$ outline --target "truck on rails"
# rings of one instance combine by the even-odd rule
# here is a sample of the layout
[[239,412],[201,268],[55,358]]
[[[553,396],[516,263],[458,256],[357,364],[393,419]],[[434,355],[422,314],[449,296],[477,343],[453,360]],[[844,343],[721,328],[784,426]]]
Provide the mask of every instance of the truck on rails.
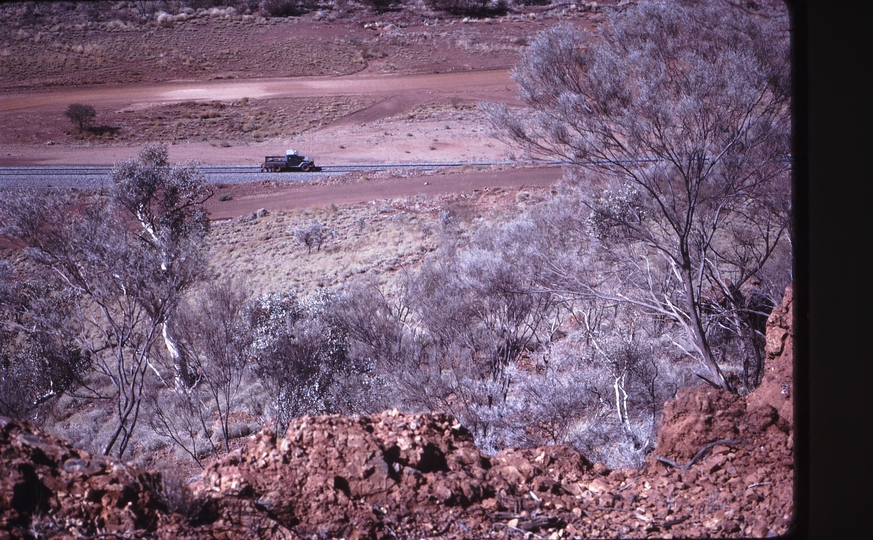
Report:
[[286,150],[285,156],[266,156],[261,166],[261,172],[268,172],[299,171],[306,172],[320,170],[315,165],[314,161],[298,154],[296,150]]

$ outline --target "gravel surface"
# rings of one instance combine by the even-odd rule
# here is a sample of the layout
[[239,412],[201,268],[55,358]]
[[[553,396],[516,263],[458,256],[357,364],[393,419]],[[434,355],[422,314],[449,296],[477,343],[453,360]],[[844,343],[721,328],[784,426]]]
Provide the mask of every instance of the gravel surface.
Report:
[[[408,170],[430,170],[447,167],[506,165],[511,164],[498,162],[486,162],[473,164],[451,163],[420,163],[408,164],[396,163],[353,165],[324,165],[319,167],[320,171],[270,173],[261,171],[258,167],[246,166],[206,166],[200,168],[209,184],[241,184],[268,181],[290,181],[309,182],[342,175],[350,172],[369,171],[384,171],[393,169]],[[107,187],[111,183],[110,176],[111,167],[0,167],[0,188],[25,188],[29,187],[44,188],[49,187],[90,189]]]

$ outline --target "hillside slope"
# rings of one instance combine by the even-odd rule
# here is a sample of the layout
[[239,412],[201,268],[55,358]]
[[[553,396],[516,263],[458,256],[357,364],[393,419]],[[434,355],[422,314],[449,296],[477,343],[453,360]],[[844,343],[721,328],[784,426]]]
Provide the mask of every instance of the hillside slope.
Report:
[[791,388],[793,359],[792,296],[790,287],[782,304],[769,316],[767,334],[767,373],[761,386],[747,397],[726,395],[706,386],[684,390],[665,407],[656,448],[643,470],[611,471],[564,446],[507,450],[494,457],[479,453],[470,434],[452,418],[441,414],[405,415],[392,410],[369,417],[322,416],[297,418],[283,438],[265,430],[252,437],[247,446],[209,464],[188,492],[154,472],[140,472],[117,460],[90,455],[22,423],[0,417],[0,532],[0,539],[46,536],[114,534],[118,537],[259,538],[513,538],[529,531],[552,538],[703,536],[738,537],[779,535],[789,531],[792,516],[793,440]]

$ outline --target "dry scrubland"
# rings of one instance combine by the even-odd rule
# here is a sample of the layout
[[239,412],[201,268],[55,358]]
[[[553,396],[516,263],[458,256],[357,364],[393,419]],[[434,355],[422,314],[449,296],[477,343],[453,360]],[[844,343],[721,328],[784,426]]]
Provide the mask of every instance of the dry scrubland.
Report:
[[[277,16],[290,3],[272,1],[194,8],[171,2],[71,4],[43,11],[28,3],[0,7],[0,89],[18,99],[17,109],[0,107],[8,163],[32,163],[48,148],[77,162],[106,150],[134,151],[151,141],[166,143],[139,155],[140,173],[118,174],[120,188],[94,197],[75,191],[64,208],[81,220],[41,216],[48,225],[32,228],[0,205],[0,223],[27,240],[0,237],[2,251],[0,307],[25,321],[0,336],[0,352],[24,367],[1,382],[41,406],[20,409],[44,431],[89,451],[120,455],[135,467],[162,471],[164,479],[68,447],[26,426],[0,419],[11,492],[37,477],[50,479],[35,498],[0,505],[0,525],[87,534],[131,528],[174,538],[241,537],[258,527],[272,537],[526,537],[771,536],[790,528],[793,442],[791,368],[791,258],[786,170],[778,158],[787,139],[781,51],[764,47],[742,61],[776,64],[762,94],[775,103],[748,107],[763,128],[743,131],[743,152],[726,142],[724,166],[711,177],[677,159],[669,172],[630,160],[598,165],[615,125],[633,135],[671,114],[692,114],[710,99],[747,99],[743,88],[712,97],[711,88],[731,87],[707,58],[682,57],[713,81],[677,87],[695,96],[683,102],[659,84],[633,114],[612,116],[615,91],[584,96],[604,114],[592,114],[530,88],[562,88],[553,63],[593,66],[607,80],[637,56],[583,50],[562,47],[583,40],[575,32],[635,13],[636,3],[532,5],[434,1],[375,11],[370,5],[342,2],[296,5],[297,17]],[[328,187],[366,189],[390,178],[428,185],[486,170],[469,166],[451,170],[354,173],[294,187],[279,181],[214,186],[212,222],[196,212],[204,193],[185,171],[167,173],[167,153],[213,162],[257,163],[262,155],[292,146],[324,163],[525,159],[546,138],[545,154],[574,161],[561,182],[549,187],[493,187],[427,195],[391,195],[348,205],[326,198],[306,207],[252,210],[252,203]],[[126,103],[110,91],[157,83],[195,93],[199,82],[274,78],[298,78],[306,84],[346,81],[323,95],[242,97]],[[499,78],[515,65],[523,72],[522,97],[552,123],[546,126],[520,114],[514,88],[454,89],[448,75],[433,90],[355,91],[355,74],[382,77],[488,71]],[[89,285],[67,296],[64,281],[40,283],[19,248],[26,242],[74,261],[61,271],[91,272]],[[89,129],[75,129],[63,117],[65,92],[83,89],[114,96]],[[67,381],[57,397],[53,379],[28,376],[44,357],[92,366]],[[120,312],[132,305],[130,340],[116,346],[117,327],[103,333],[96,302],[107,300]],[[696,152],[751,124],[717,125],[702,145],[672,149],[685,143],[687,121],[658,142],[677,152]],[[38,244],[45,229],[92,251],[54,250]],[[658,18],[649,13],[612,45],[632,44]],[[138,423],[113,408],[123,396],[143,406]],[[660,29],[661,51],[671,55],[683,36]],[[119,253],[135,262],[106,278],[99,265],[118,265]],[[583,124],[607,141],[564,136]],[[122,359],[117,366],[75,362],[106,357],[109,350]],[[40,207],[36,198],[3,203],[24,211]],[[58,487],[65,477],[84,493],[83,501]],[[73,335],[86,354],[51,339]],[[303,245],[303,232],[318,229],[318,243]],[[72,320],[91,329],[63,335]],[[138,189],[159,176],[162,190]],[[714,121],[705,105],[694,121]],[[735,6],[753,15],[768,6]],[[650,65],[634,74],[651,83]],[[184,195],[163,206],[166,192]],[[134,383],[119,382],[126,368]]]
[[[290,293],[303,300],[328,291],[336,293],[355,285],[376,286],[390,294],[419,270],[422,262],[442,246],[467,243],[479,226],[506,221],[548,198],[553,188],[501,188],[497,187],[468,193],[390,198],[364,203],[272,211],[261,210],[232,219],[214,221],[203,245],[209,259],[206,282],[228,280],[243,284],[252,297]],[[74,446],[94,450],[107,439],[113,422],[106,422],[106,409],[100,402],[63,395],[42,421],[47,431],[70,441]],[[127,454],[127,459],[141,467],[162,468],[173,462],[178,474],[196,475],[200,469],[187,453],[143,426]],[[247,437],[264,427],[264,404],[270,401],[265,388],[255,380],[249,380],[241,390],[230,424],[232,448],[244,445]],[[295,237],[295,230],[310,226],[315,221],[325,227],[325,239],[320,249],[309,249]],[[104,394],[112,394],[113,386],[109,379],[97,376],[91,381],[92,389]],[[365,183],[371,178],[358,173],[328,182],[335,183]],[[214,417],[211,424],[215,444],[220,443],[220,426]],[[387,176],[391,173],[370,173],[370,177]]]
[[[208,12],[163,24],[123,23],[117,19],[103,22],[71,22],[68,16],[49,16],[36,27],[21,25],[18,7],[5,7],[0,16],[7,22],[1,34],[0,64],[6,71],[5,88],[28,87],[36,81],[42,85],[147,82],[193,77],[210,79],[259,76],[282,77],[347,75],[368,69],[382,73],[444,69],[507,67],[542,23],[524,22],[525,14],[506,19],[498,32],[495,25],[467,24],[439,12],[374,14],[363,9],[329,17],[317,13],[295,18],[269,18],[241,15],[224,16],[225,10],[212,17]],[[120,72],[115,68],[122,63],[130,67]],[[545,19],[556,19],[556,13],[549,13]]]
[[[250,537],[252,529],[287,538],[362,536],[525,539],[532,534],[557,538],[772,537],[791,530],[792,436],[778,427],[793,418],[780,390],[790,383],[793,340],[790,328],[791,300],[788,294],[768,326],[768,354],[773,368],[760,388],[747,398],[726,396],[711,389],[686,390],[669,405],[658,441],[658,452],[669,455],[687,469],[674,468],[653,459],[642,469],[611,470],[563,446],[507,450],[494,457],[481,455],[467,431],[443,414],[407,415],[391,411],[367,417],[307,416],[294,421],[284,437],[263,432],[251,438],[243,448],[210,464],[206,472],[188,487],[197,495],[187,495],[177,468],[161,470],[162,477],[92,454],[20,423],[0,418],[1,466],[12,473],[0,477],[5,492],[13,492],[31,474],[47,482],[42,498],[53,511],[50,518],[37,517],[28,531],[53,532],[63,523],[86,533],[102,522],[103,530],[125,534],[136,528],[144,535],[191,539]],[[14,532],[23,531],[16,512],[0,512],[0,524]],[[695,460],[698,448],[713,441],[723,441]],[[326,452],[310,452],[313,446],[324,447]],[[739,434],[746,443],[730,442]]]
[[[103,3],[90,8],[72,5],[54,12],[20,4],[1,8],[0,65],[5,74],[0,84],[9,94],[153,83],[162,81],[239,80],[251,77],[319,77],[357,74],[417,74],[510,68],[535,33],[561,19],[575,20],[581,25],[598,24],[603,15],[589,8],[542,10],[506,14],[500,19],[459,17],[424,6],[380,13],[360,7],[319,9],[297,17],[265,17],[253,10],[219,8],[155,10],[143,19],[131,6]],[[0,136],[0,142],[23,148],[28,155],[106,148],[138,148],[151,141],[166,141],[173,152],[190,145],[217,156],[228,149],[252,149],[238,153],[250,165],[277,148],[308,146],[320,162],[327,153],[335,162],[501,160],[513,153],[494,137],[476,98],[442,87],[413,96],[352,94],[305,98],[253,98],[187,101],[103,108],[96,102],[95,130],[77,130],[63,116],[63,101],[46,109],[0,112],[8,127]],[[351,205],[329,203],[299,210],[273,210],[214,221],[205,242],[211,279],[242,279],[252,296],[292,292],[302,298],[357,283],[378,284],[388,292],[419,269],[422,262],[442,245],[467,242],[478,227],[510,217],[548,196],[548,188],[498,188],[434,196],[392,197]],[[111,426],[98,423],[102,408],[87,400],[64,397],[51,421],[55,432],[87,447],[101,444]],[[184,462],[187,458],[143,427],[128,456],[150,463],[167,453]],[[325,226],[325,244],[310,253],[295,237],[294,231],[317,221]],[[274,188],[237,188],[224,200],[216,201],[227,189],[220,186],[211,204],[224,210],[258,191],[282,190],[281,183]],[[357,174],[313,184],[352,183],[365,191],[368,181],[407,175],[406,170],[386,173]],[[414,181],[427,182],[430,174],[466,174],[477,169],[418,174]],[[257,425],[258,419],[242,411],[241,426]],[[110,381],[96,378],[94,389],[109,392]],[[256,399],[265,391],[256,384],[249,393]],[[6,251],[4,258],[19,260],[17,251]],[[241,427],[233,438],[248,434],[250,427]]]
[[[376,200],[352,205],[334,205],[286,211],[259,211],[234,219],[214,222],[212,232],[207,240],[213,276],[218,279],[244,278],[255,294],[295,291],[306,297],[319,289],[341,288],[350,281],[366,281],[391,289],[398,278],[417,269],[428,254],[437,250],[441,243],[460,242],[480,225],[509,218],[530,205],[544,200],[549,193],[549,188],[488,188],[472,193],[449,194],[433,197],[424,195]],[[326,233],[324,244],[317,250],[310,250],[295,237],[294,231],[314,222],[323,223]],[[354,180],[366,183],[366,176]],[[454,225],[447,231],[447,221]]]

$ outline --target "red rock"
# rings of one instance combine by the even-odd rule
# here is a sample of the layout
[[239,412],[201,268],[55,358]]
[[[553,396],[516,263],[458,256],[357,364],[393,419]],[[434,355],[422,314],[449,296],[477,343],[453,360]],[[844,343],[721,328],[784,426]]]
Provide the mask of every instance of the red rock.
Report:
[[594,464],[593,468],[594,472],[600,475],[608,475],[610,471],[605,465],[599,462],[598,462]]
[[[791,376],[790,289],[768,323],[768,370],[760,387],[747,396],[735,396],[706,387],[684,389],[664,408],[655,449],[643,470],[611,471],[601,463],[593,464],[571,448],[508,449],[493,457],[479,453],[471,435],[450,416],[440,414],[406,415],[391,411],[369,417],[308,416],[294,421],[283,438],[266,430],[252,437],[248,445],[207,465],[199,481],[192,484],[193,509],[188,516],[170,514],[155,493],[161,477],[153,473],[141,472],[115,460],[89,455],[17,421],[0,418],[0,532],[0,539],[25,536],[27,530],[54,522],[54,536],[93,535],[97,530],[174,539],[245,538],[255,529],[262,538],[363,538],[440,536],[447,538],[511,537],[505,525],[511,518],[532,526],[544,523],[540,536],[565,523],[565,533],[583,537],[707,536],[714,533],[727,536],[781,534],[787,531],[792,519],[792,470],[790,400],[783,391]],[[659,455],[683,464],[709,443],[723,439],[741,439],[740,443],[717,445],[687,471],[654,460]],[[664,526],[677,509],[686,520]],[[640,507],[651,521],[632,516]]]

